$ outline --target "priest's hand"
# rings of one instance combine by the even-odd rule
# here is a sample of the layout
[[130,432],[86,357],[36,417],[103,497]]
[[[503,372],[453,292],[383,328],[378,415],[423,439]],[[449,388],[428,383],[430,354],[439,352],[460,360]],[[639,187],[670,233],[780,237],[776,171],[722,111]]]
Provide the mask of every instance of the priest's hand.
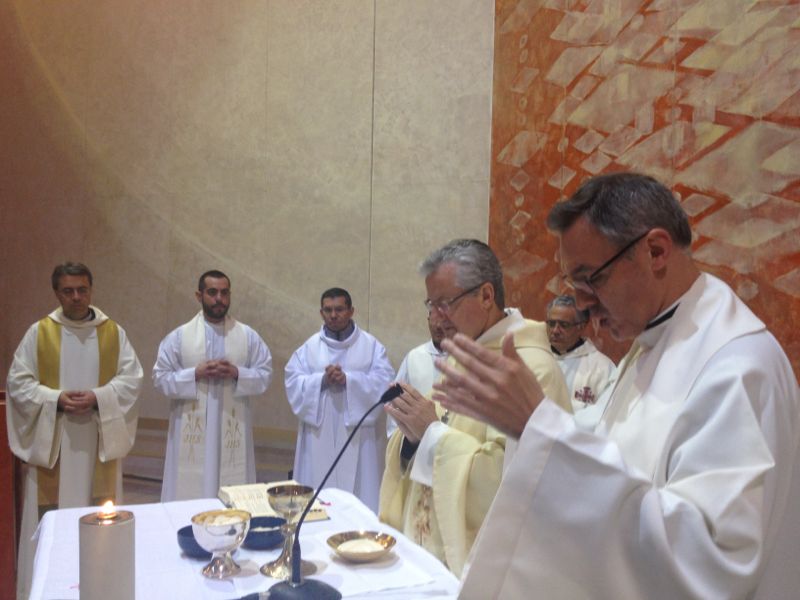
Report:
[[464,369],[456,368],[442,359],[437,359],[436,364],[444,376],[441,381],[435,384],[433,398],[438,401],[446,408],[485,422],[513,437],[519,438],[529,418],[545,396],[535,376],[518,355],[514,345],[513,334],[509,333],[504,337],[501,354],[486,348],[462,334],[457,334],[453,339],[442,341],[442,346]]
[[224,359],[222,359],[217,361],[215,372],[217,378],[228,379],[238,379],[238,367],[232,363]]
[[89,413],[97,406],[97,398],[93,391],[90,390],[86,391],[62,391],[58,398],[58,406],[64,413],[78,415]]
[[226,360],[212,360],[203,362],[197,365],[195,372],[195,380],[208,379],[238,379],[238,368],[233,364]]
[[325,378],[327,383],[330,384],[340,385],[342,386],[346,385],[346,376],[340,365],[336,364],[337,365],[328,365],[325,370]]
[[406,383],[399,383],[405,392],[385,406],[385,410],[395,421],[406,439],[413,444],[419,443],[429,425],[438,420],[434,403],[420,394],[416,389]]

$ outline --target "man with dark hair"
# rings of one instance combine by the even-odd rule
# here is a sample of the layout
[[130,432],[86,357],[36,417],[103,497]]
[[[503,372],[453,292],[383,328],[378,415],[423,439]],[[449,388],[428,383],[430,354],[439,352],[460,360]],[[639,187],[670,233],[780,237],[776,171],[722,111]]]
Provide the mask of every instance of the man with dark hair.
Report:
[[217,496],[219,486],[255,483],[256,475],[252,421],[252,402],[268,388],[272,376],[271,354],[263,339],[250,327],[228,315],[231,296],[230,280],[222,271],[210,270],[200,277],[196,297],[202,308],[192,320],[174,330],[161,342],[152,375],[155,387],[171,400],[170,420],[161,500],[166,501]]
[[137,402],[143,375],[141,366],[124,330],[92,304],[92,274],[84,264],[68,262],[54,268],[51,280],[60,307],[29,328],[16,351],[8,376],[8,394],[7,417],[9,444],[14,454],[26,463],[18,572],[18,596],[27,599],[36,544],[31,540],[41,512],[48,509],[87,506],[111,499],[121,503],[122,482],[120,461],[133,446],[138,416]]
[[589,406],[597,406],[597,410],[601,410],[603,405],[597,405],[597,401],[605,388],[615,367],[614,363],[597,349],[591,341],[583,335],[589,319],[588,311],[578,310],[574,296],[559,295],[548,304],[546,326],[551,349],[564,375],[573,408],[576,416]]
[[765,326],[723,281],[699,271],[691,258],[689,221],[669,189],[645,175],[622,173],[590,178],[569,200],[554,205],[547,224],[559,236],[561,269],[575,293],[578,309],[587,310],[615,339],[633,341],[610,386],[606,410],[594,430],[580,430],[575,420],[556,406],[520,362],[510,335],[504,342],[502,356],[490,354],[463,336],[443,345],[467,371],[442,366],[446,377],[435,396],[447,407],[487,421],[519,439],[519,447],[479,538],[463,583],[461,598],[524,597],[532,590],[551,599],[795,598],[800,585],[795,550],[800,531],[800,504],[797,454],[800,435],[800,392],[787,357]]
[[[380,397],[394,377],[394,371],[388,359],[384,346],[352,320],[355,311],[349,293],[341,288],[332,288],[322,293],[320,313],[323,321],[323,327],[294,352],[285,369],[285,383],[288,400],[292,410],[299,419],[293,478],[303,484],[315,487],[319,484],[353,428],[365,413]],[[377,510],[380,476],[383,471],[386,440],[386,424],[382,411],[376,409],[366,419],[328,481],[329,486],[352,492],[373,510]]]
[[[399,428],[389,440],[381,490],[380,519],[399,529],[442,561],[456,574],[460,574],[468,553],[500,483],[504,461],[512,452],[504,433],[462,415],[450,414],[410,385],[403,384],[405,392],[386,407],[386,411],[396,422]],[[563,378],[550,352],[544,324],[524,319],[518,310],[505,307],[502,269],[493,251],[483,241],[458,238],[434,252],[421,264],[420,271],[425,278],[427,297],[425,306],[444,328],[467,336],[489,352],[497,352],[504,335],[510,331],[516,332],[517,348],[526,366],[535,372],[552,397],[567,411],[571,411]]]
[[[446,354],[441,348],[441,342],[447,337],[451,337],[456,334],[456,329],[447,319],[440,316],[439,311],[429,311],[427,319],[429,331],[431,336],[430,340],[410,350],[404,358],[398,370],[396,381],[400,383],[405,383],[416,389],[423,396],[429,396],[434,382],[439,379],[440,373],[433,362],[437,358],[446,358]],[[390,416],[387,420],[387,432],[389,437],[398,427]]]

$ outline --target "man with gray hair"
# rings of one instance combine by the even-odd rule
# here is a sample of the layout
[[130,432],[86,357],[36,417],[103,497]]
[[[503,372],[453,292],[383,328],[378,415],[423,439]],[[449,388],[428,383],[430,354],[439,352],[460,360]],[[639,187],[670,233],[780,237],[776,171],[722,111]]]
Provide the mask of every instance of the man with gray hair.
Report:
[[546,326],[551,349],[565,377],[565,381],[570,395],[573,411],[577,414],[587,407],[596,405],[615,367],[614,363],[597,349],[590,339],[583,336],[589,319],[588,311],[578,310],[574,296],[559,295],[548,304]]
[[586,310],[618,340],[630,340],[633,344],[616,371],[605,412],[593,431],[582,430],[573,418],[556,406],[521,362],[508,336],[499,357],[459,334],[442,345],[467,371],[441,364],[445,378],[434,395],[446,407],[479,418],[519,439],[519,446],[476,543],[458,598],[520,598],[535,593],[553,600],[606,599],[748,598],[760,600],[797,597],[800,580],[796,552],[800,531],[800,392],[788,358],[765,326],[723,281],[699,270],[690,254],[691,234],[687,216],[668,188],[646,175],[616,172],[587,180],[570,199],[555,204],[546,222],[559,238],[561,270],[575,292],[578,308]]
[[[408,384],[402,384],[405,392],[386,407],[386,411],[396,422],[399,428],[389,440],[381,492],[379,518],[400,530],[440,559],[456,574],[460,574],[471,546],[499,486],[507,451],[507,441],[504,433],[468,417],[452,414]],[[514,331],[516,348],[524,363],[565,411],[571,411],[563,378],[550,352],[544,324],[524,319],[518,310],[505,307],[503,276],[499,262],[489,246],[477,240],[461,239],[452,241],[429,256],[420,267],[427,289],[426,309],[447,329],[454,329],[492,353],[497,353],[504,335]]]

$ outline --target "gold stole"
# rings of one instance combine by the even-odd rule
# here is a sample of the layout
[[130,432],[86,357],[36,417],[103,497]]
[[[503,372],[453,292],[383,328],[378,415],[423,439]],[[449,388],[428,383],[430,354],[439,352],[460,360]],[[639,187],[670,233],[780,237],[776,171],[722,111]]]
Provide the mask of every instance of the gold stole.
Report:
[[[61,325],[48,316],[38,322],[37,341],[37,355],[39,378],[41,384],[56,390],[60,389],[60,371]],[[119,355],[119,332],[116,323],[107,319],[96,328],[98,340],[99,362],[99,370],[98,385],[105,385],[116,375]],[[114,460],[103,463],[97,456],[93,478],[92,500],[96,504],[116,496],[117,469],[120,461]],[[60,456],[53,468],[37,467],[38,495],[38,506],[43,507],[58,506],[58,499]]]

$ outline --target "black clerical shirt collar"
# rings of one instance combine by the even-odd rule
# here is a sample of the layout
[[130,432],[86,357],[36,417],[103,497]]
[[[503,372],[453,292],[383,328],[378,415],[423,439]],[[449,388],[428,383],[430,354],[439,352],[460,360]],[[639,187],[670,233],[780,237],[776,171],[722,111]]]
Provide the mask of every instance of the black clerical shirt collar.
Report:
[[[568,354],[574,350],[578,348],[585,343],[585,339],[580,338],[573,346],[569,348],[563,353],[564,355]],[[562,353],[558,351],[555,347],[551,345],[551,351],[555,354],[561,357]]]
[[676,303],[676,304],[656,318],[647,324],[644,331],[651,329],[665,322],[671,318],[675,313],[680,303]]
[[337,332],[330,330],[327,326],[323,326],[323,330],[326,337],[338,341],[343,341],[350,337],[354,331],[355,325],[352,319],[347,326],[341,331]]

